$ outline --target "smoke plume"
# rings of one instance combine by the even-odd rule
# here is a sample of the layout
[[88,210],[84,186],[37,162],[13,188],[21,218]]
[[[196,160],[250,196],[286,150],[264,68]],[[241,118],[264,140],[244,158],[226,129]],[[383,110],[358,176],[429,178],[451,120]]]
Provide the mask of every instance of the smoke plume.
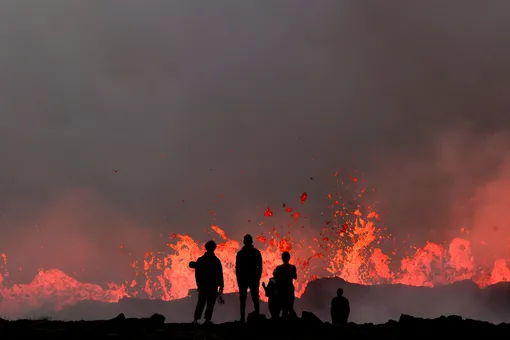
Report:
[[[508,215],[505,205],[510,180],[509,147],[510,46],[507,42],[509,2],[499,1],[360,2],[356,1],[247,1],[219,0],[212,2],[131,1],[3,1],[0,5],[0,98],[1,108],[0,121],[0,249],[8,254],[12,265],[32,273],[35,267],[61,267],[70,272],[92,273],[86,279],[107,280],[109,275],[124,275],[118,250],[121,245],[136,255],[163,246],[167,235],[176,232],[204,238],[203,229],[214,222],[236,237],[254,229],[247,220],[261,218],[265,208],[298,199],[302,191],[310,193],[306,208],[314,217],[325,211],[324,197],[332,185],[331,174],[340,167],[363,172],[384,219],[391,233],[421,246],[427,240],[445,241],[464,227],[486,258],[507,253]],[[482,242],[494,244],[486,251]]]

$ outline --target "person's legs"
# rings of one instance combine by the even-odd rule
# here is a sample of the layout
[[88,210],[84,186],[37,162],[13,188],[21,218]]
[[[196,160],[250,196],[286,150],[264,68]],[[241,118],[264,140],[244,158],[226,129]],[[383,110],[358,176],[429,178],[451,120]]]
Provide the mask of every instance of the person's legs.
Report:
[[246,305],[247,294],[248,286],[244,284],[240,283],[238,284],[239,288],[240,310],[240,319],[243,323],[245,321]]
[[339,313],[335,308],[331,308],[330,313],[331,317],[331,321],[333,325],[338,325],[340,322],[340,318],[341,320]]
[[206,304],[207,298],[207,294],[205,290],[204,289],[200,289],[198,295],[198,299],[195,310],[194,315],[194,321],[197,321],[201,319],[204,308]]
[[276,319],[279,318],[279,309],[274,297],[272,297],[268,299],[268,306],[271,316],[272,319]]
[[274,300],[274,308],[276,316],[276,318],[280,318],[280,316],[282,312],[282,308],[281,297],[277,296]]
[[290,307],[289,294],[290,296],[288,287],[284,286],[280,286],[278,289],[279,296],[280,306],[282,313],[282,317],[288,316]]
[[288,312],[291,317],[297,317],[297,315],[294,309],[294,304],[295,298],[294,291],[293,289],[290,293],[289,291],[288,302]]
[[217,297],[218,297],[217,290],[218,289],[212,289],[207,292],[206,299],[207,306],[206,307],[205,314],[205,318],[206,322],[210,322],[211,321]]
[[258,281],[251,283],[249,287],[253,303],[255,313],[258,314],[260,313],[260,305],[259,292],[260,282]]

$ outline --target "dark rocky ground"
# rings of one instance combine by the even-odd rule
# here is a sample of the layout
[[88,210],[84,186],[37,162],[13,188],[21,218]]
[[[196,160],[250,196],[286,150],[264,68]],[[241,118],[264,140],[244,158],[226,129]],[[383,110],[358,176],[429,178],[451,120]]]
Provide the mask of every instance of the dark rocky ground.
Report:
[[[79,338],[89,338],[93,336],[127,338],[216,339],[269,339],[288,340],[292,339],[369,338],[395,339],[422,336],[491,336],[510,336],[510,283],[501,283],[481,289],[470,281],[459,282],[447,286],[431,288],[394,285],[365,286],[348,283],[340,279],[322,279],[310,283],[302,297],[296,300],[296,312],[304,317],[299,320],[275,322],[261,320],[245,325],[232,322],[238,318],[239,309],[238,296],[234,294],[225,295],[225,305],[217,305],[213,318],[217,325],[199,326],[188,323],[192,318],[196,297],[166,302],[160,300],[126,299],[112,304],[89,301],[85,301],[57,312],[47,308],[23,316],[32,320],[0,321],[0,340],[43,335],[52,337]],[[329,304],[338,287],[342,287],[351,304],[350,324],[342,329],[329,324]],[[263,302],[261,310],[268,316],[267,307]],[[102,320],[107,321],[69,321],[74,320]],[[252,308],[248,297],[248,311]],[[413,315],[421,318],[415,318],[405,315]],[[47,321],[47,319],[58,320],[66,321]],[[42,317],[46,320],[34,320]]]
[[[345,296],[350,300],[351,308],[350,321],[360,324],[365,323],[384,323],[391,319],[398,320],[401,314],[406,314],[424,318],[436,318],[442,315],[458,315],[464,318],[486,321],[497,324],[504,322],[510,323],[510,283],[500,283],[480,290],[472,281],[465,281],[441,287],[430,288],[395,285],[364,286],[348,283],[340,279],[320,279],[310,283],[302,297],[296,300],[295,308],[299,315],[303,311],[311,311],[324,321],[329,321],[329,304],[338,287],[343,287]],[[110,319],[122,313],[131,318],[145,318],[157,313],[166,317],[168,323],[179,323],[191,321],[197,297],[193,296],[188,298],[166,302],[159,300],[129,299],[122,300],[118,303],[104,303],[92,301],[84,301],[56,313],[49,308],[19,315],[0,315],[0,317],[13,319],[22,318],[34,319],[44,317],[61,320],[87,320]],[[218,323],[229,322],[238,319],[239,305],[237,294],[225,295],[225,304],[216,307],[213,320]],[[266,304],[262,303],[262,312],[269,316]],[[250,298],[248,298],[248,310],[252,309]]]
[[451,337],[474,337],[501,338],[510,336],[510,324],[504,324],[496,325],[485,322],[463,319],[457,316],[443,317],[435,319],[421,319],[401,314],[399,321],[391,320],[384,324],[363,324],[359,325],[351,323],[344,327],[335,327],[328,323],[324,323],[312,313],[304,312],[301,319],[295,320],[284,320],[275,322],[263,319],[254,320],[253,317],[246,325],[233,322],[214,325],[195,325],[188,323],[166,323],[163,316],[156,314],[149,318],[141,319],[128,319],[122,314],[111,320],[99,321],[58,321],[34,320],[0,321],[0,339],[54,338],[71,339],[90,339],[94,337],[125,339],[209,339],[213,340],[232,339],[276,339],[280,340],[303,339],[406,339],[410,338],[446,336]]

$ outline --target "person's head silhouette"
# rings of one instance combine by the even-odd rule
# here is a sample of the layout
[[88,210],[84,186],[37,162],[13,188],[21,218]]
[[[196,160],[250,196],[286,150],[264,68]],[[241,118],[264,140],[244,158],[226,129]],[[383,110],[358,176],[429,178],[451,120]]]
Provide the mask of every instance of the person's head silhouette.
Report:
[[343,290],[342,288],[338,288],[337,291],[337,296],[339,297],[343,296]]
[[205,245],[206,252],[210,253],[214,253],[214,252],[216,248],[216,244],[213,240],[209,240]]
[[246,234],[244,237],[243,242],[243,244],[248,246],[253,245],[253,239],[251,235],[250,234]]
[[285,264],[289,263],[290,259],[290,253],[286,251],[282,253],[282,260]]

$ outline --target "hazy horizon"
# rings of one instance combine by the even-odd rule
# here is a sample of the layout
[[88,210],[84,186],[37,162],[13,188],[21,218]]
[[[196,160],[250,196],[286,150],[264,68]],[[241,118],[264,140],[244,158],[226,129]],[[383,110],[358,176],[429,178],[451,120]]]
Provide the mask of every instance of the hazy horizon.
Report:
[[21,282],[31,280],[37,268],[60,268],[82,280],[99,283],[129,278],[129,260],[118,252],[121,244],[137,258],[150,250],[165,249],[168,235],[182,232],[204,241],[208,236],[202,231],[212,223],[224,228],[231,237],[239,239],[244,232],[258,233],[251,220],[263,219],[265,207],[280,207],[282,203],[298,204],[300,194],[306,190],[310,197],[302,209],[310,218],[302,223],[320,230],[328,192],[334,189],[333,173],[339,168],[362,173],[372,200],[383,215],[382,223],[397,239],[409,239],[410,245],[423,246],[427,240],[439,242],[451,240],[461,227],[469,230],[476,254],[485,258],[508,257],[507,201],[510,185],[510,100],[510,46],[507,42],[509,2],[448,1],[364,3],[355,1],[243,1],[221,0],[205,3],[177,1],[6,1],[0,3],[0,41],[4,47],[0,57],[0,174],[0,253],[7,253],[11,274]]

